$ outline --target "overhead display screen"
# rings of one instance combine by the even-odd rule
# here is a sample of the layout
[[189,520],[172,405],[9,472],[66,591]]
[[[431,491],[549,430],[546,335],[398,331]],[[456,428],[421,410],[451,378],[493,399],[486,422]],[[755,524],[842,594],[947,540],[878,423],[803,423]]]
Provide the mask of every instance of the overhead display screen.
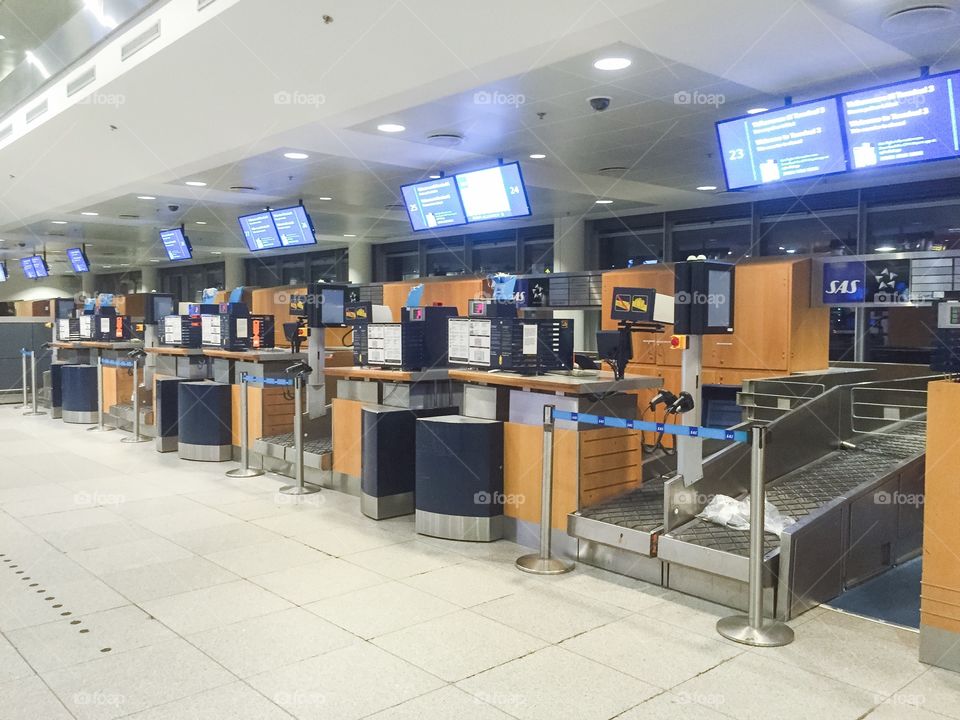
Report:
[[960,89],[960,73],[951,73],[894,84],[840,96],[844,114],[844,129],[853,169],[888,166],[956,157],[960,156],[960,142],[958,138],[958,93]]
[[305,209],[301,204],[296,206],[270,211],[271,216],[282,247],[294,247],[317,244],[312,223]]
[[6,282],[9,277],[6,264],[5,262],[0,261],[0,282]]
[[458,226],[466,223],[466,217],[457,187],[455,178],[452,176],[410,185],[403,186],[401,190],[409,218],[414,230],[422,230]]
[[89,262],[82,248],[69,248],[67,251],[67,255],[74,272],[79,273],[85,273],[90,271]]
[[846,171],[847,165],[837,98],[827,99],[797,104],[781,109],[717,123],[717,131],[720,143],[728,188],[732,190],[753,187],[773,182],[816,177]]
[[48,277],[48,268],[44,259],[40,256],[30,256],[32,257],[20,258],[21,267],[25,275],[29,279],[34,279]]
[[268,210],[267,211],[239,217],[238,220],[247,246],[252,251],[276,249],[281,247],[281,240],[272,216]]
[[481,170],[457,174],[455,177],[466,219],[470,223],[482,221],[528,216],[531,212],[519,164],[511,163]]
[[172,261],[188,260],[192,258],[192,249],[188,239],[181,228],[174,228],[160,231],[160,238],[162,242],[169,259]]

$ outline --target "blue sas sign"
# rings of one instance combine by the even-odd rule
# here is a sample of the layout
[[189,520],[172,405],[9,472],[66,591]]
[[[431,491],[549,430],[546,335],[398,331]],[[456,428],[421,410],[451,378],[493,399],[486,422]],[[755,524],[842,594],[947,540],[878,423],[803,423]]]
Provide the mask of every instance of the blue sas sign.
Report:
[[845,262],[827,263],[823,266],[823,295],[822,302],[826,305],[834,305],[866,302],[866,263],[862,261]]

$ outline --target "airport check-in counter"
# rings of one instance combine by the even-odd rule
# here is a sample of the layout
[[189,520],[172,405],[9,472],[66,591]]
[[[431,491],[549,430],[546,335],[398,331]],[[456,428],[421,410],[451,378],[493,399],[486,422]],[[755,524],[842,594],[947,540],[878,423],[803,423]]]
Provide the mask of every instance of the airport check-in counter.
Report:
[[[535,375],[471,370],[449,369],[450,378],[463,384],[463,416],[503,421],[503,490],[504,536],[526,546],[536,546],[539,537],[543,426],[543,407],[551,404],[558,410],[627,418],[637,418],[636,392],[661,387],[662,379],[650,376],[628,376],[618,381],[609,371],[583,376],[559,374]],[[566,534],[567,514],[578,508],[638,487],[642,479],[642,454],[640,432],[624,429],[602,428],[561,421],[556,423],[554,438],[552,523],[555,550],[566,555],[576,557],[575,541]]]
[[117,366],[111,363],[129,362],[128,353],[138,345],[128,342],[76,341],[58,341],[50,345],[57,350],[57,360],[68,365],[97,365],[99,359],[104,360],[102,393],[104,415],[108,414],[115,405],[128,403],[133,394],[133,377],[131,368]]
[[[444,409],[454,412],[461,406],[462,388],[460,384],[451,380],[445,367],[419,371],[406,371],[353,366],[349,367],[326,367],[327,380],[337,380],[336,398],[332,402],[333,420],[332,436],[333,444],[333,469],[335,485],[360,492],[363,499],[361,478],[363,474],[363,408],[381,408],[383,412],[399,409],[415,411],[414,415]],[[390,503],[368,498],[364,511],[371,517],[387,517],[397,509],[390,509]],[[409,449],[409,458],[412,463],[415,449],[412,444]],[[374,449],[367,449],[367,454],[372,457],[376,455]]]

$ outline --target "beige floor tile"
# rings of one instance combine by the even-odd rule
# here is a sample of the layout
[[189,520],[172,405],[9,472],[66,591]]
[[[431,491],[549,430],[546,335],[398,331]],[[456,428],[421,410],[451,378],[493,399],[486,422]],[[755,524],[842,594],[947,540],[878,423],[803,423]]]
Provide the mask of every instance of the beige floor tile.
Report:
[[345,594],[364,588],[388,582],[388,578],[339,559],[317,555],[324,559],[305,565],[300,565],[275,572],[251,577],[251,581],[298,605],[303,605],[327,598]]
[[212,553],[206,556],[211,561],[242,577],[248,578],[302,565],[314,563],[326,558],[327,556],[314,549],[292,540],[284,538],[278,540]]
[[244,683],[238,682],[199,693],[184,699],[178,700],[129,716],[129,720],[290,720],[290,715],[268,700],[261,694]]
[[896,695],[893,699],[896,705],[912,705],[953,718],[960,719],[960,674],[939,668],[931,667],[928,671],[910,683],[898,690]]
[[95,574],[99,576],[171,561],[192,556],[189,551],[163,538],[154,538],[70,553],[70,557]]
[[14,646],[4,637],[0,635],[0,684],[22,678],[32,676],[34,672]]
[[404,542],[405,538],[399,534],[380,529],[375,526],[351,525],[343,524],[336,526],[321,528],[310,531],[296,533],[292,538],[332,556],[337,557]]
[[103,576],[102,581],[130,600],[139,603],[238,580],[238,576],[202,557],[192,556],[177,560],[124,571]]
[[406,584],[464,607],[474,606],[536,587],[534,579],[515,568],[502,568],[490,563],[478,561],[468,561],[460,564],[448,566],[410,577],[403,580]]
[[0,706],[4,720],[73,720],[73,717],[57,697],[38,676],[34,675],[16,680],[0,683]]
[[287,601],[245,580],[240,580],[145,602],[141,606],[152,615],[181,635],[187,635],[235,623],[245,619],[268,614],[292,607]]
[[370,716],[369,720],[509,720],[510,716],[477,698],[466,693],[453,686],[449,686],[405,702]]
[[414,540],[344,556],[344,560],[395,579],[401,579],[465,561],[463,556],[433,547]]

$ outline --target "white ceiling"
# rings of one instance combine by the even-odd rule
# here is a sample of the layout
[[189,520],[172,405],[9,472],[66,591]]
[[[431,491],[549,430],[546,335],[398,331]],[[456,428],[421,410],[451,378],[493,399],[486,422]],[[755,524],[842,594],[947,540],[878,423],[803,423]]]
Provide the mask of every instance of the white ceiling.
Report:
[[[100,89],[123,103],[85,103],[64,109],[0,151],[0,258],[11,259],[46,247],[55,266],[64,248],[84,241],[94,263],[142,263],[162,257],[156,229],[185,222],[200,261],[215,253],[245,253],[235,217],[253,209],[303,200],[313,216],[322,245],[342,246],[348,233],[362,241],[383,242],[412,236],[404,212],[396,207],[399,186],[435,172],[477,168],[500,159],[521,159],[534,213],[528,224],[547,223],[561,215],[603,217],[955,175],[955,161],[744,193],[701,193],[696,185],[723,185],[712,123],[757,105],[776,106],[789,94],[797,100],[916,75],[922,63],[938,71],[960,67],[959,28],[940,25],[921,35],[887,34],[881,19],[905,3],[813,0],[600,0],[488,0],[484,3],[311,0],[215,0],[212,13],[186,35],[144,59]],[[634,64],[617,73],[594,70],[592,61],[607,54],[630,57]],[[435,132],[461,133],[465,140],[455,148],[435,147],[425,137]],[[716,104],[675,103],[677,92],[722,96]],[[611,109],[596,114],[586,101],[591,95],[611,96]],[[388,136],[375,128],[381,122],[401,122],[408,130]],[[311,154],[305,162],[282,158],[291,149]],[[622,177],[603,176],[600,168],[626,166]],[[205,189],[184,186],[190,178],[207,182]],[[596,198],[614,199],[613,205],[595,206]]]

